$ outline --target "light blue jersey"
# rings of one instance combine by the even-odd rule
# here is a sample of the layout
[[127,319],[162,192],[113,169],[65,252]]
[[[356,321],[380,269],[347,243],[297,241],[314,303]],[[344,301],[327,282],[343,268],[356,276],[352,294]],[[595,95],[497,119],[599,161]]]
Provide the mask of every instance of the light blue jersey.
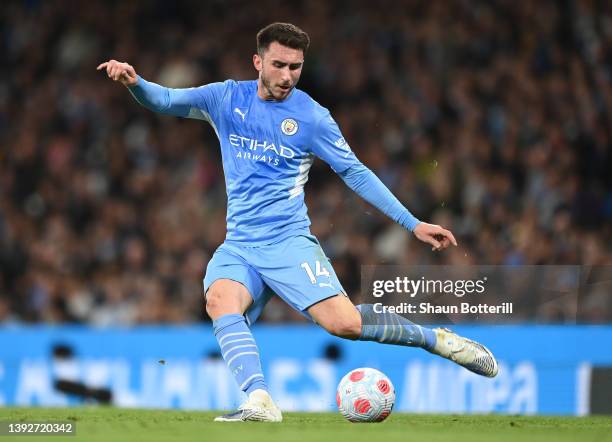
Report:
[[130,87],[130,91],[141,104],[157,112],[208,121],[213,127],[220,142],[228,199],[226,241],[217,250],[208,264],[204,284],[205,293],[216,280],[229,279],[239,282],[247,288],[254,301],[246,313],[249,322],[255,322],[272,293],[278,294],[290,305],[308,316],[308,308],[324,299],[344,292],[329,260],[309,230],[310,222],[304,200],[304,186],[308,179],[308,173],[316,156],[329,164],[355,192],[407,229],[412,230],[419,222],[392,194],[377,177],[356,158],[329,112],[305,93],[295,88],[284,101],[264,101],[257,94],[257,81],[228,81],[187,89],[172,89],[148,82],[139,77],[137,85]]
[[228,199],[227,214],[227,241],[256,245],[270,244],[297,234],[309,234],[310,222],[304,200],[304,186],[307,181],[310,168],[316,156],[328,163],[336,172],[340,173],[359,163],[327,109],[321,106],[303,91],[296,89],[283,101],[266,101],[257,96],[257,81],[238,81],[228,80],[221,83],[213,83],[198,88],[170,90],[170,100],[186,103],[178,115],[207,120],[213,127],[220,142]]

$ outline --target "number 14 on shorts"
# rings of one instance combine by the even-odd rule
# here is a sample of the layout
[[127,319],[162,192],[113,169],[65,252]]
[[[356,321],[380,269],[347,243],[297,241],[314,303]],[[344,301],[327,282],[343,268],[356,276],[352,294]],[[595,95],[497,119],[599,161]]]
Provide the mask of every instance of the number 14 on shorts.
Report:
[[315,271],[313,272],[312,268],[308,262],[304,262],[300,265],[306,272],[312,284],[317,284],[317,277],[322,276],[326,276],[329,281],[330,274],[328,270],[323,266],[319,260],[316,260]]

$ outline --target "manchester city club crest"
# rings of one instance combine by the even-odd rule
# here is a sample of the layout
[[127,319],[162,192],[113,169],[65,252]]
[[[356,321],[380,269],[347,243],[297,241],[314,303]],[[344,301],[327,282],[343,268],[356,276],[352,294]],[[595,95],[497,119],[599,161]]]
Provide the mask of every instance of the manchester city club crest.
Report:
[[290,136],[295,134],[298,130],[298,123],[293,119],[288,118],[288,119],[283,120],[281,124],[281,129],[283,133]]

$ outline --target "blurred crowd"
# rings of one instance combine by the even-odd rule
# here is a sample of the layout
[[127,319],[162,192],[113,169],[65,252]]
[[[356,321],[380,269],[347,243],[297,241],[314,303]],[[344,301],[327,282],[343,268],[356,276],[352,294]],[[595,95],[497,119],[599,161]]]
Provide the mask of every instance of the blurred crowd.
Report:
[[[251,62],[257,30],[273,21],[290,21],[308,31],[312,41],[299,87],[330,110],[358,158],[373,170],[418,218],[450,227],[460,246],[437,254],[352,193],[324,162],[316,161],[305,191],[314,234],[318,236],[348,294],[359,301],[361,264],[489,264],[500,265],[555,264],[612,265],[612,2],[553,0],[359,1],[114,1],[94,0],[86,2],[22,0],[5,3],[1,10],[0,162],[0,322],[86,323],[100,326],[204,321],[202,279],[207,262],[225,235],[225,191],[218,144],[212,129],[204,122],[157,115],[137,105],[125,88],[94,68],[110,58],[131,63],[142,77],[170,87],[187,87],[220,80],[256,78]],[[580,295],[578,310],[566,309],[561,301],[553,308],[528,307],[515,318],[532,321],[591,322],[612,321],[610,274],[604,266],[599,279]],[[300,315],[273,298],[262,319],[269,321],[299,320]]]

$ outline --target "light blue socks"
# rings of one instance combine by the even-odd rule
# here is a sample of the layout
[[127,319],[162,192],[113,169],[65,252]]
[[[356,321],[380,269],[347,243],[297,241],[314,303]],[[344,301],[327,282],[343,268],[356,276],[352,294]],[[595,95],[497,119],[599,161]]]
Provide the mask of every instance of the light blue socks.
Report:
[[416,324],[395,313],[375,313],[372,304],[362,304],[357,307],[361,315],[362,325],[361,335],[358,339],[364,341],[374,341],[387,344],[422,347],[427,350],[433,349],[436,343],[436,336],[434,331]]
[[227,365],[237,382],[241,390],[248,394],[257,389],[261,389],[268,391],[264,378],[261,366],[259,352],[253,336],[243,315],[238,314],[227,314],[213,321],[213,329],[221,350],[222,355]]

